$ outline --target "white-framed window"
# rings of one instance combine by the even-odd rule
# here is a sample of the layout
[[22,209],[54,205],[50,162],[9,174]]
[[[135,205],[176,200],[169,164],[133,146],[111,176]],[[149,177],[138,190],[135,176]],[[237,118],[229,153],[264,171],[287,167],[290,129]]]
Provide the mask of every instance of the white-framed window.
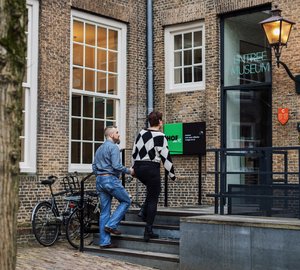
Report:
[[168,93],[187,91],[203,90],[205,87],[205,42],[204,23],[200,22],[194,22],[192,23],[170,26],[165,28],[165,92]]
[[126,110],[126,35],[127,28],[126,24],[109,19],[73,10],[71,24],[71,67],[70,94],[71,98],[70,107],[70,132],[69,171],[90,172],[92,163],[96,149],[104,142],[104,128],[109,125],[117,125],[121,136],[121,142],[120,147],[124,148],[125,144]]
[[36,166],[37,122],[37,117],[38,69],[38,36],[39,14],[39,0],[26,0],[27,14],[27,25],[25,33],[26,33],[27,44],[26,67],[26,71],[22,87],[23,87],[22,100],[23,128],[20,138],[21,142],[21,156],[20,169],[22,173],[36,173]]

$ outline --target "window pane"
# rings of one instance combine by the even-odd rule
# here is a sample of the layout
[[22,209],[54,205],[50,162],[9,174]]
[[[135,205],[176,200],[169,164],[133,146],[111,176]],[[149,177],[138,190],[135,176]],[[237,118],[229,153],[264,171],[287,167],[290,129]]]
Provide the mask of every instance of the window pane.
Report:
[[73,46],[73,64],[76,65],[83,66],[83,45],[77,44],[74,43]]
[[184,48],[191,48],[192,46],[192,33],[188,33],[184,34]]
[[93,97],[84,96],[83,99],[83,116],[86,117],[91,117],[92,119],[93,115]]
[[93,45],[94,47],[95,43],[95,26],[90,24],[86,24],[86,36],[85,43],[88,44]]
[[188,67],[190,68],[184,68],[184,83],[187,83],[192,82],[192,67]]
[[112,94],[116,95],[118,94],[117,83],[117,76],[115,75],[109,74],[108,77],[108,94]]
[[98,47],[107,48],[107,29],[102,27],[98,27],[98,35],[97,39],[98,44],[97,45]]
[[88,164],[92,163],[93,155],[92,146],[94,145],[91,143],[83,143],[83,159],[82,163]]
[[108,70],[111,72],[117,72],[117,58],[118,54],[114,52],[108,52]]
[[81,120],[79,119],[72,118],[72,132],[71,139],[80,140],[81,136],[80,134],[81,128]]
[[97,92],[100,93],[98,92],[102,93],[106,93],[106,73],[102,72],[97,72]]
[[83,120],[83,140],[92,140],[93,138],[93,122],[92,120],[84,119]]
[[82,90],[83,88],[83,69],[75,67],[73,67],[73,88],[79,89]]
[[175,35],[174,38],[174,48],[175,50],[182,49],[182,36],[181,34],[179,35]]
[[102,119],[104,119],[104,103],[105,103],[104,99],[100,98],[95,98],[95,118]]
[[118,32],[113,30],[109,30],[109,47],[107,48],[114,50],[118,50]]
[[104,121],[95,121],[95,140],[98,141],[103,141],[104,139]]
[[94,91],[95,89],[95,80],[94,78],[95,72],[91,70],[85,70],[85,90],[90,91]]
[[175,84],[182,83],[182,70],[181,68],[179,69],[175,69],[174,72],[174,82]]
[[80,143],[78,142],[72,142],[71,147],[71,163],[80,163]]
[[98,49],[97,52],[98,53],[97,56],[97,68],[98,70],[102,70],[106,71],[107,70],[106,63],[107,65],[107,61],[106,54],[107,56],[106,50]]
[[202,46],[202,31],[196,31],[198,32],[194,32],[194,47]]
[[184,51],[184,65],[192,65],[192,51],[190,50],[186,50],[188,51]]
[[85,65],[86,67],[95,68],[95,49],[91,47],[86,46],[85,51]]
[[115,126],[115,122],[113,121],[106,121],[106,126]]
[[107,100],[106,114],[106,118],[111,120],[115,120],[116,119],[116,115],[115,111],[116,107],[116,103],[115,100]]
[[24,162],[25,161],[24,156],[24,148],[25,150],[24,145],[24,138],[19,139],[21,140],[21,160],[19,161]]
[[73,95],[72,98],[72,116],[80,116],[81,114],[81,96]]
[[101,143],[95,143],[94,146],[94,150],[96,153],[96,150],[103,144]]
[[202,49],[195,49],[194,52],[194,62],[195,64],[200,63],[202,63]]
[[84,43],[83,42],[83,23],[78,21],[75,21],[74,19],[73,24],[73,41],[78,42]]
[[194,80],[195,82],[202,81],[203,81],[203,75],[202,66],[195,66],[194,69]]
[[181,51],[179,52],[175,52],[174,55],[174,65],[175,67],[180,66],[182,66],[182,53]]

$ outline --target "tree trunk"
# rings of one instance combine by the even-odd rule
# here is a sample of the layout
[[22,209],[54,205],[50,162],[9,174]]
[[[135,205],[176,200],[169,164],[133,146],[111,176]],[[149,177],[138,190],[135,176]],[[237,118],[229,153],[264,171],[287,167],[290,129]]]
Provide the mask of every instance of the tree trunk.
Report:
[[11,270],[16,268],[16,243],[17,221],[18,197],[19,164],[20,158],[20,142],[19,138],[22,125],[22,84],[25,68],[25,57],[26,49],[25,30],[24,26],[26,10],[26,0],[0,0],[0,99],[0,235],[0,270]]

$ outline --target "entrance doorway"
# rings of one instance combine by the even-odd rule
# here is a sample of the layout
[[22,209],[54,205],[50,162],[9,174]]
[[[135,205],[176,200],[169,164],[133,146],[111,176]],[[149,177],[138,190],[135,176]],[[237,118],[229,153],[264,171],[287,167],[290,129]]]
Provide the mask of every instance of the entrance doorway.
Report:
[[226,189],[228,189],[228,185],[255,185],[259,184],[263,181],[257,172],[265,168],[271,164],[271,160],[258,155],[249,155],[249,151],[242,151],[243,148],[267,147],[272,145],[272,102],[271,53],[264,34],[259,22],[269,16],[268,13],[269,8],[265,7],[256,10],[251,10],[237,14],[230,14],[225,16],[221,19],[222,63],[222,76],[221,80],[222,92],[222,105],[221,118],[222,122],[221,131],[222,136],[221,141],[222,148],[240,148],[240,151],[227,152],[224,164],[227,172],[233,172],[226,175]]

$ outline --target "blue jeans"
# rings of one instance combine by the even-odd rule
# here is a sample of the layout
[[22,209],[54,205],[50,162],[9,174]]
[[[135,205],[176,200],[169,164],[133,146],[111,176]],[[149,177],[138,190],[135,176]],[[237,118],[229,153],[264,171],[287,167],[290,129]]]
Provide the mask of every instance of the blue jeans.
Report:
[[[96,189],[99,195],[100,199],[101,207],[101,211],[99,220],[100,246],[108,245],[111,244],[111,238],[109,233],[105,232],[105,227],[116,229],[130,206],[131,201],[129,195],[125,189],[122,185],[120,180],[116,177],[111,175],[112,176],[97,176],[96,181]],[[120,203],[112,215],[111,214],[111,202],[113,197],[117,199]]]

